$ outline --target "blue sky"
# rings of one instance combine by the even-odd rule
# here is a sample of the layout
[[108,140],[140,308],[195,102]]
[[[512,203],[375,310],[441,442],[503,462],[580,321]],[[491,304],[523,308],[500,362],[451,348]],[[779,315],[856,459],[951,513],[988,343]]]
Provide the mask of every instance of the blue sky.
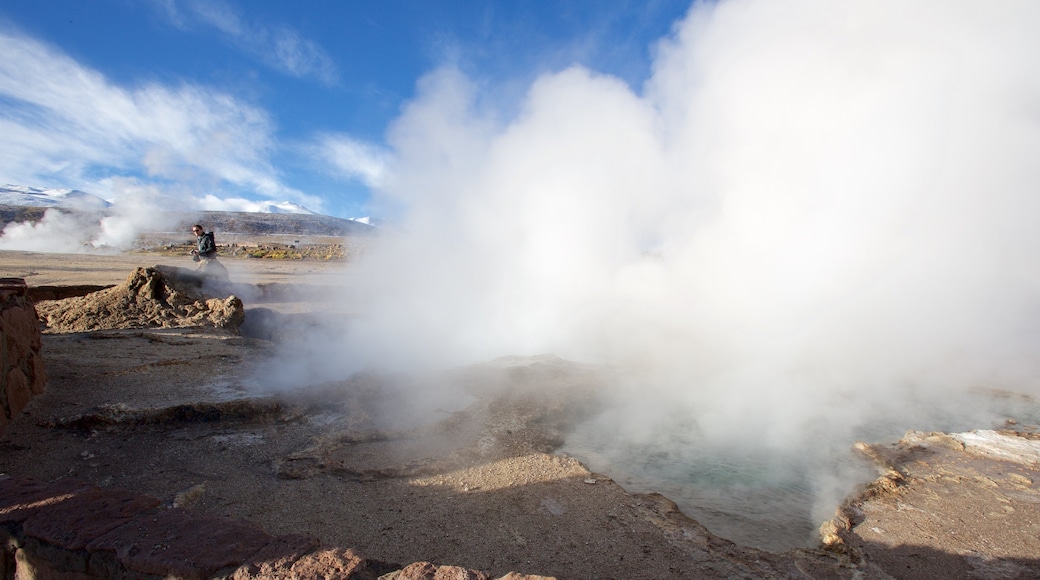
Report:
[[576,65],[622,79],[636,92],[651,74],[652,50],[689,8],[688,0],[616,1],[504,1],[448,0],[313,1],[300,4],[222,0],[49,0],[1,0],[0,38],[5,56],[0,67],[0,127],[7,136],[0,157],[0,183],[82,189],[110,199],[147,195],[204,209],[249,209],[251,200],[292,201],[331,215],[350,217],[370,214],[369,200],[392,151],[385,143],[387,131],[414,97],[419,79],[440,68],[457,68],[478,87],[482,100],[502,118],[509,118],[535,78]]

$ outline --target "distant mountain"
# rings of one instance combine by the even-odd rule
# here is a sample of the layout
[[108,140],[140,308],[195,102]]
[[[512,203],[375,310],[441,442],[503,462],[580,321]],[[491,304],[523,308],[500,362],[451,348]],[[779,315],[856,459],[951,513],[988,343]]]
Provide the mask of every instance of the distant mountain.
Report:
[[315,212],[301,205],[287,201],[282,202],[271,202],[263,204],[258,204],[257,213],[263,213],[288,214],[305,214],[320,215]]
[[[170,225],[161,227],[170,231],[188,230],[186,226],[199,221],[209,230],[228,234],[341,236],[352,235],[370,235],[377,232],[376,224],[382,221],[376,218],[343,219],[316,213],[301,205],[287,202],[259,202],[250,208],[256,211],[220,211],[166,212],[164,221]],[[9,223],[38,222],[46,210],[52,208],[65,213],[83,213],[113,215],[113,205],[99,197],[81,191],[68,189],[49,189],[15,185],[0,186],[0,230]]]
[[219,240],[220,234],[287,235],[338,236],[357,235],[372,235],[378,233],[378,228],[352,220],[311,213],[272,213],[205,211],[175,215],[171,214],[171,223],[185,224],[192,220],[201,223],[207,231],[216,231]]
[[83,211],[98,210],[103,210],[112,206],[109,202],[97,196],[77,190],[64,189],[39,188],[7,184],[0,187],[0,204],[14,206],[43,207],[61,207]]

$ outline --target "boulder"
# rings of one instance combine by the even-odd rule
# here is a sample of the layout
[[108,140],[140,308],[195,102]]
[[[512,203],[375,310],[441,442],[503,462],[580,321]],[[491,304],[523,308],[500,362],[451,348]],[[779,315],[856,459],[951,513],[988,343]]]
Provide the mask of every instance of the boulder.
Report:
[[0,434],[6,426],[28,403],[34,396],[43,392],[46,382],[46,375],[41,354],[41,333],[37,321],[37,312],[32,301],[28,296],[26,283],[20,278],[0,278]]

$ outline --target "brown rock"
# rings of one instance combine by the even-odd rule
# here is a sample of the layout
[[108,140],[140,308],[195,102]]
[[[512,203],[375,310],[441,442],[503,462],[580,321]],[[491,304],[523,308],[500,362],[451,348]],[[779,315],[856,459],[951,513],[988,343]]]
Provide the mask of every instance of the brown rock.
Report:
[[128,522],[133,517],[155,507],[160,503],[157,499],[117,489],[93,489],[74,496],[65,501],[35,515],[26,520],[22,526],[25,535],[71,550],[82,550],[91,541]]
[[136,517],[123,525],[89,543],[86,548],[89,552],[100,551],[112,553],[123,567],[131,571],[190,579],[207,578],[223,568],[240,565],[270,543],[270,537],[255,525],[241,520],[192,513],[177,509],[169,509]]
[[290,570],[299,559],[319,545],[318,540],[309,536],[293,535],[275,537],[271,542],[236,570],[232,576],[232,580],[270,580],[291,578]]
[[62,480],[52,483],[48,483],[26,478],[11,478],[0,479],[0,524],[23,522],[41,511],[49,509],[73,498],[78,495],[97,488],[89,483],[72,480]]
[[60,562],[56,564],[48,560],[36,556],[28,549],[17,549],[13,555],[13,564],[18,570],[9,577],[19,580],[37,579],[56,580],[93,580],[97,578],[86,574],[82,571],[71,570],[67,569],[68,562]]
[[41,348],[41,335],[37,322],[36,311],[31,300],[27,296],[25,283],[22,279],[2,278],[0,282],[0,433],[12,419],[21,412],[35,394],[41,393],[45,387],[46,377],[39,352]]
[[396,572],[396,576],[389,575],[383,576],[389,580],[490,580],[490,576],[486,573],[456,566],[438,566],[428,562],[415,562]]
[[310,579],[337,580],[350,578],[354,573],[364,569],[365,565],[365,560],[351,549],[331,548],[310,553],[302,557],[291,567],[289,578],[296,580]]
[[12,418],[25,407],[31,399],[33,395],[31,388],[24,372],[20,368],[14,367],[9,369],[4,379],[4,383],[7,395],[7,400],[10,412]]
[[[897,444],[859,446],[864,453],[876,458],[885,474],[859,497],[850,499],[843,508],[847,522],[839,515],[834,526],[836,534],[876,577],[919,578],[1040,578],[1040,537],[1035,533],[1037,508],[1040,503],[1040,473],[1034,460],[1040,448],[1032,439],[1033,433],[982,431],[952,434],[909,431]],[[890,473],[899,473],[897,484],[893,483]]]
[[2,314],[4,334],[21,338],[17,340],[6,340],[6,346],[8,364],[26,359],[32,348],[38,350],[40,345],[40,339],[33,310],[30,305],[17,304],[4,309]]
[[6,302],[11,298],[23,296],[27,296],[27,286],[23,278],[17,278],[5,277],[0,279],[0,302]]
[[45,388],[46,382],[46,375],[43,357],[35,353],[30,353],[31,380],[30,384],[33,395],[42,394]]

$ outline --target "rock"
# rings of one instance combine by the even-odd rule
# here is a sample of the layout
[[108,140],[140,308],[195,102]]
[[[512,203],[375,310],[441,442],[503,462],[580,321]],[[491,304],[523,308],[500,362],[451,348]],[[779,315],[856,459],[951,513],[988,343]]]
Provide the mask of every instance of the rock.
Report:
[[240,299],[233,295],[221,297],[217,296],[231,287],[226,280],[207,277],[195,271],[165,266],[138,267],[122,284],[82,296],[53,301],[42,301],[37,308],[40,318],[46,322],[48,332],[81,332],[105,329],[118,329],[164,327],[213,327],[236,331],[245,319],[244,305]]
[[400,570],[380,577],[380,580],[490,580],[490,576],[482,572],[456,566],[438,566],[428,562],[416,562]]
[[291,566],[289,578],[305,578],[319,580],[332,580],[350,577],[356,572],[365,568],[365,560],[351,549],[332,548],[312,552],[302,557]]
[[192,513],[179,509],[167,509],[138,517],[89,543],[86,548],[89,552],[107,552],[126,569],[139,573],[188,578],[208,578],[224,567],[237,567],[268,544],[271,538],[255,525],[241,520]]
[[20,524],[39,512],[95,488],[92,484],[68,479],[47,483],[27,478],[0,478],[0,526],[12,524]]
[[972,455],[1001,460],[1033,467],[1040,466],[1040,441],[1023,437],[1019,434],[1003,434],[993,430],[977,430],[969,432],[953,434],[952,437],[963,444],[966,452]]
[[319,547],[319,541],[312,537],[301,535],[288,535],[275,538],[264,548],[236,570],[232,576],[232,580],[246,580],[259,579],[270,580],[293,577],[290,568],[306,554]]
[[46,384],[46,375],[41,354],[41,334],[37,321],[37,312],[32,301],[28,296],[27,286],[22,278],[0,278],[0,375],[0,434],[5,427],[28,403],[34,396],[43,392]]
[[70,550],[83,550],[89,542],[128,522],[132,517],[156,507],[159,503],[156,499],[116,489],[106,490],[98,489],[91,490],[72,496],[48,510],[46,517],[31,517],[23,525],[24,535]]
[[[388,580],[491,580],[489,573],[456,566],[418,562],[399,569],[398,565],[368,561],[354,549],[321,547],[315,538],[302,535],[269,536],[249,522],[188,512],[184,510],[156,508],[160,502],[154,498],[122,490],[103,490],[88,483],[63,480],[47,483],[25,478],[0,478],[0,573],[1,578],[58,578],[88,580],[104,578],[149,578],[160,577],[194,579],[217,577],[235,580],[371,580],[377,577]],[[499,580],[555,580],[548,577],[509,572]]]
[[895,444],[857,445],[857,449],[876,461],[882,475],[859,495],[846,501],[826,529],[831,548],[844,552],[868,577],[931,578],[1040,578],[1040,542],[1036,533],[1036,516],[1040,498],[1038,462],[1040,442],[1034,430],[1020,432],[983,430],[952,434],[911,431]]
[[206,488],[205,484],[198,484],[178,494],[177,493],[172,503],[172,507],[177,508],[185,508],[196,502],[205,494]]

